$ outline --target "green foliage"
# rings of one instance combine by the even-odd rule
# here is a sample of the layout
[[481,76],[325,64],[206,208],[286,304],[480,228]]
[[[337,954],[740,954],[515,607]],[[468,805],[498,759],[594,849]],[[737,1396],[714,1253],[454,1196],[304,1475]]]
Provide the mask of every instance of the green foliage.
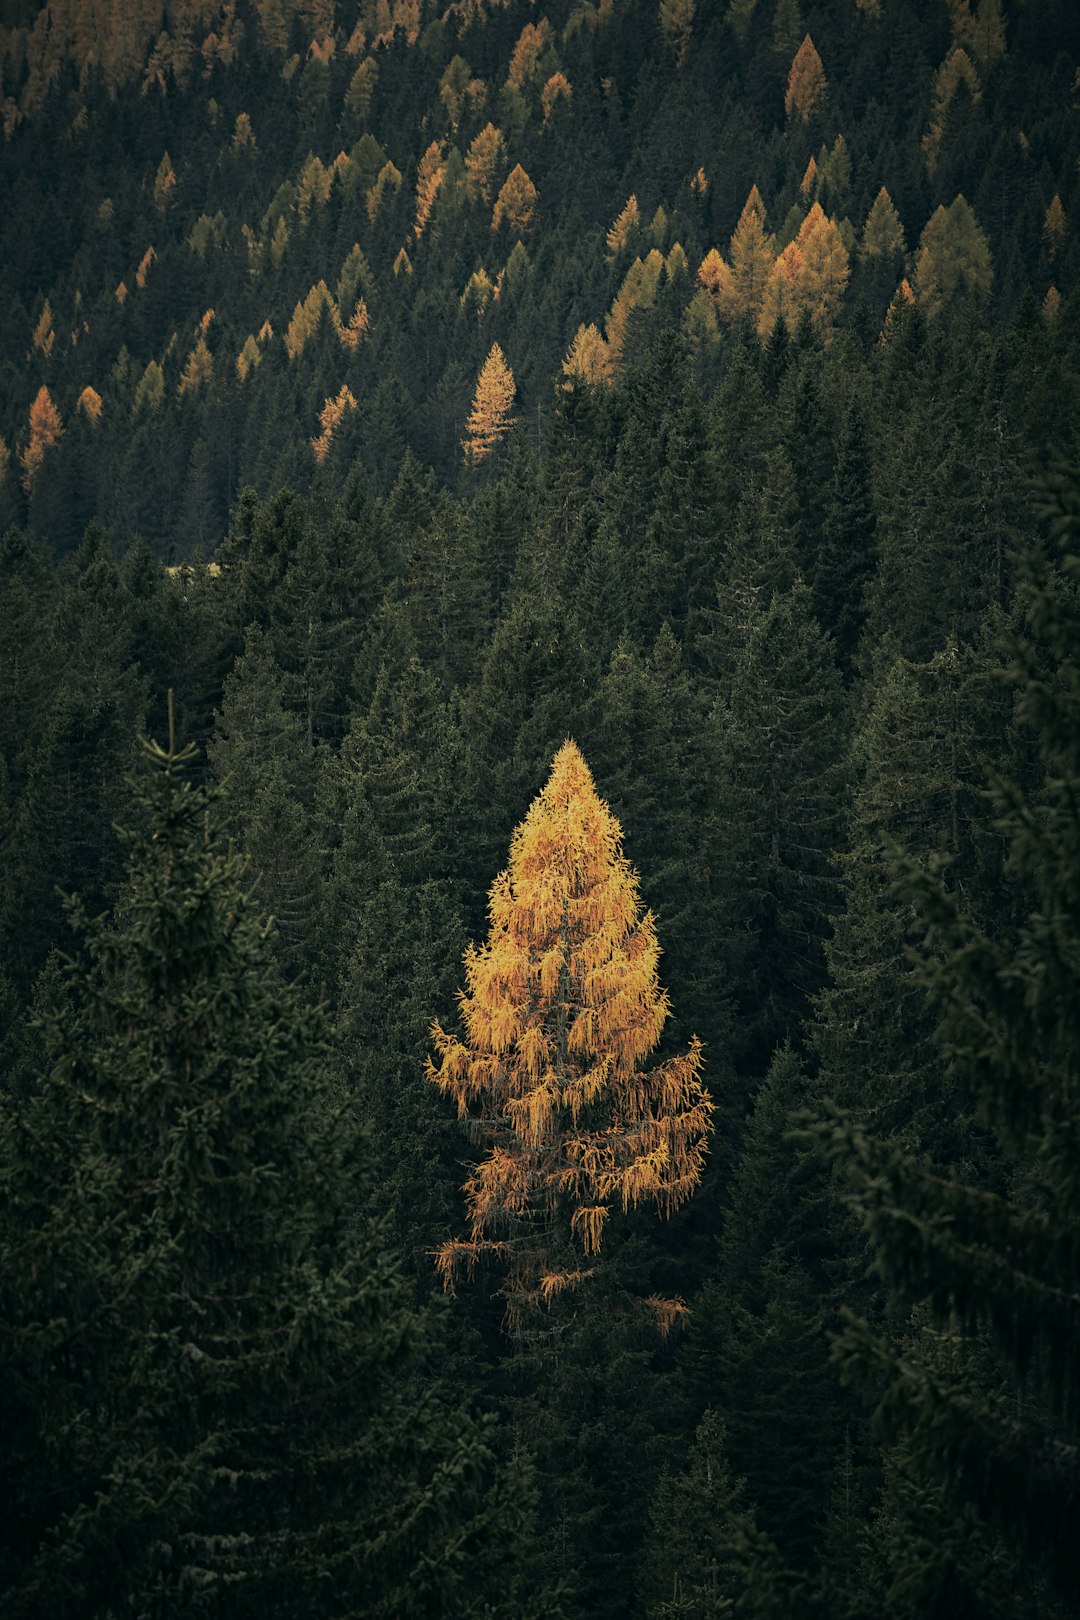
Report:
[[486,1497],[491,1455],[481,1428],[443,1408],[433,1386],[414,1382],[421,1333],[376,1223],[355,1220],[359,1142],[353,1112],[333,1099],[319,1019],[273,973],[265,929],[243,894],[241,858],[221,851],[208,829],[209,803],[184,777],[194,751],[173,746],[151,749],[152,774],[137,793],[139,828],[125,834],[130,884],[113,925],[72,908],[83,949],[70,968],[70,1006],[59,1000],[46,1016],[47,1071],[29,1105],[3,1107],[5,1436],[7,1516],[0,1575],[7,1613],[68,1615],[137,1606],[144,1612],[310,1613],[332,1578],[341,1600],[370,1614],[484,1613],[483,1548],[507,1521]]

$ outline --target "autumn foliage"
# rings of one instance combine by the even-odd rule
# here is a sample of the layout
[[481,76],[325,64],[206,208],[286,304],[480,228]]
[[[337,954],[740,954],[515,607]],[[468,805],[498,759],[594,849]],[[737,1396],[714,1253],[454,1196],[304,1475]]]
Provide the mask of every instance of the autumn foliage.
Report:
[[797,114],[805,123],[809,123],[826,99],[828,86],[820,56],[809,34],[806,34],[792,61],[785,96],[785,110],[789,117]]
[[516,388],[512,372],[499,345],[494,343],[479,376],[472,409],[467,422],[467,437],[463,442],[466,460],[473,465],[486,458],[509,429],[514,419],[511,413]]
[[435,1257],[446,1287],[485,1255],[499,1261],[511,1325],[519,1325],[525,1311],[577,1286],[594,1270],[611,1210],[651,1202],[667,1216],[695,1191],[703,1169],[713,1106],[701,1083],[702,1051],[695,1037],[687,1051],[646,1072],[641,1064],[655,1050],[670,1009],[657,977],[659,948],[653,914],[641,911],[637,876],[623,855],[621,827],[599,795],[577,745],[568,740],[557,753],[549,780],[512,837],[508,866],[491,887],[489,939],[465,953],[466,988],[460,993],[463,1038],[432,1025],[438,1061],[427,1063],[428,1078],[451,1100],[487,1151],[466,1183],[470,1236],[446,1242]]
[[58,442],[64,431],[61,417],[47,388],[41,386],[29,410],[29,435],[22,454],[23,482],[28,494],[32,488],[47,451]]

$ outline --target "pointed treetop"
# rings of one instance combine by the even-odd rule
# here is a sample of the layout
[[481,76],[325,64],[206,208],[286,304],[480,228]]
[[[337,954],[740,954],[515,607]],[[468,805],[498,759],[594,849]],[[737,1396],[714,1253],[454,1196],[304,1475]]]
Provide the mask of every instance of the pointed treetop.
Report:
[[[446,1287],[485,1256],[504,1269],[509,1325],[517,1332],[528,1314],[553,1308],[560,1295],[579,1289],[597,1267],[605,1223],[612,1210],[652,1202],[666,1216],[693,1194],[702,1173],[714,1107],[700,1081],[701,1043],[645,1072],[640,1065],[654,1051],[671,1008],[656,974],[660,951],[653,914],[641,910],[638,877],[622,852],[622,833],[575,742],[568,738],[556,753],[547,782],[512,835],[508,864],[490,888],[488,940],[465,953],[466,988],[459,996],[464,1036],[431,1026],[438,1059],[426,1065],[427,1078],[450,1100],[488,1151],[464,1186],[471,1220],[469,1238],[448,1240],[435,1256]],[[682,1302],[653,1301],[649,1308],[671,1325]]]
[[785,98],[785,110],[790,118],[796,112],[804,122],[809,122],[822,105],[827,95],[828,87],[821,58],[808,32],[792,60]]

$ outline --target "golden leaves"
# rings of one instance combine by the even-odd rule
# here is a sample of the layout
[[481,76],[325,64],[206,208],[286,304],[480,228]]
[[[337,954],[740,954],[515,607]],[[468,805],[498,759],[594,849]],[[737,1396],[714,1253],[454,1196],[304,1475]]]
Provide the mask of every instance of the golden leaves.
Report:
[[414,234],[417,240],[421,238],[430,217],[435,200],[446,174],[446,166],[443,157],[443,142],[433,141],[422,156],[418,168]]
[[474,138],[465,155],[465,186],[467,194],[471,199],[490,203],[495,193],[495,183],[507,160],[506,144],[501,131],[490,121]]
[[472,409],[466,424],[467,437],[462,441],[467,462],[474,465],[486,458],[505,435],[513,423],[512,408],[516,387],[512,372],[498,343],[494,343],[479,375]]
[[784,101],[785,111],[789,117],[797,113],[804,123],[809,123],[826,99],[828,87],[821,59],[808,32],[792,60]]
[[34,329],[32,339],[33,345],[44,357],[48,358],[52,351],[55,341],[54,319],[50,301],[46,299]]
[[638,202],[635,194],[631,194],[623,208],[613,222],[606,235],[606,245],[609,258],[614,259],[629,247],[634,235],[640,226],[640,215]]
[[47,451],[58,443],[64,431],[62,419],[47,387],[42,385],[29,409],[29,433],[21,458],[23,470],[23,485],[27,493],[31,492]]
[[78,396],[76,407],[91,425],[96,425],[100,418],[102,410],[102,400],[100,394],[90,385],[86,385]]
[[505,223],[515,232],[520,235],[526,234],[533,226],[538,200],[538,191],[522,166],[518,163],[510,172],[498,194],[492,214],[491,229],[496,232]]
[[555,757],[548,781],[511,838],[509,865],[491,885],[489,939],[464,954],[466,985],[460,996],[465,1039],[432,1026],[436,1057],[424,1071],[487,1143],[487,1154],[465,1186],[472,1228],[469,1245],[446,1244],[436,1259],[445,1284],[483,1253],[496,1251],[507,1259],[508,1314],[513,1318],[523,1301],[545,1303],[586,1276],[560,1258],[574,1247],[586,1255],[598,1254],[613,1199],[627,1209],[648,1200],[667,1214],[694,1191],[704,1163],[713,1105],[701,1084],[702,1048],[695,1039],[686,1052],[647,1072],[640,1063],[654,1050],[670,1010],[658,978],[659,947],[654,917],[641,911],[637,875],[622,854],[620,826],[601,799],[577,746],[567,741]]
[[204,336],[200,334],[188,356],[180,376],[176,395],[181,399],[198,391],[205,385],[209,385],[213,378],[213,359]]
[[357,401],[348,385],[344,383],[336,396],[327,396],[319,415],[321,433],[310,441],[317,463],[322,464],[326,459],[333,440],[334,432],[347,412],[357,409]]

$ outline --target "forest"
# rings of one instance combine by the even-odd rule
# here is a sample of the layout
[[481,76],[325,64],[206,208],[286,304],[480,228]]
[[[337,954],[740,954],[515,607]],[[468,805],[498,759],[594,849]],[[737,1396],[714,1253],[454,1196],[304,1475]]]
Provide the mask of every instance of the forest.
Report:
[[81,0],[0,0],[0,1478],[0,1612],[14,1620],[718,1620],[1066,1620],[1080,1611],[1080,9],[1073,0]]

